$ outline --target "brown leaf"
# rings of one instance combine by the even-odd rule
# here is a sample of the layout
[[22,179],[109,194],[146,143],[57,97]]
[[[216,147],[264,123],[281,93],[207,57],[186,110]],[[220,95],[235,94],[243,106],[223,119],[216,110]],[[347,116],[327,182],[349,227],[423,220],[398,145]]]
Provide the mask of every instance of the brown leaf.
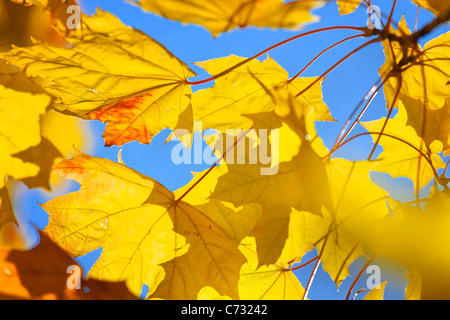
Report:
[[81,289],[69,289],[67,286],[67,281],[70,274],[66,273],[69,266],[79,266],[65,251],[60,248],[45,235],[40,232],[40,242],[38,246],[28,251],[23,251],[13,250],[6,248],[0,248],[0,299],[37,299],[88,300],[137,299],[128,290],[123,282],[109,282],[94,280],[81,280]]

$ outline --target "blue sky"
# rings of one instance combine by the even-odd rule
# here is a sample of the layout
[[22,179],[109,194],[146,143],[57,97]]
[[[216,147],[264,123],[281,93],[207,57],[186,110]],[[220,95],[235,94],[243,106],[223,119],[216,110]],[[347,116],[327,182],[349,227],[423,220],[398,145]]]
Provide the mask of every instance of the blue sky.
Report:
[[[168,20],[143,11],[138,7],[119,0],[79,0],[83,13],[93,14],[98,7],[119,17],[125,24],[141,30],[167,47],[171,52],[190,66],[199,76],[193,80],[209,77],[204,71],[192,63],[226,56],[231,54],[248,57],[278,42],[295,35],[299,31],[274,30],[249,27],[243,30],[235,30],[213,38],[207,30],[201,27]],[[324,98],[337,122],[317,123],[317,130],[327,146],[331,146],[351,111],[366,94],[378,78],[378,69],[384,62],[383,47],[378,43],[366,48],[344,63],[327,77],[323,88]],[[127,144],[123,147],[122,157],[125,164],[161,182],[170,190],[175,190],[189,182],[192,177],[190,171],[202,171],[207,167],[200,165],[188,165],[176,166],[170,161],[171,143],[164,145],[164,141],[170,132],[166,130],[153,139],[151,145],[144,145],[134,142]],[[296,74],[301,69],[322,50],[354,33],[347,31],[332,31],[296,40],[269,53],[274,59],[292,75]],[[47,222],[47,216],[37,204],[45,202],[58,194],[23,188],[21,200],[16,203],[17,209],[23,212],[23,219],[43,229]],[[314,12],[322,17],[320,21],[306,26],[304,31],[335,25],[346,25],[365,26],[367,19],[366,9],[362,8],[349,16],[339,16],[336,4],[332,2]],[[310,299],[343,299],[353,278],[343,282],[339,295],[330,277],[320,267],[309,294]],[[318,76],[342,57],[364,42],[364,39],[354,39],[332,50],[305,72],[303,76]],[[405,199],[412,196],[412,184],[401,179],[392,180],[384,175],[377,174],[373,176],[374,181],[394,193],[394,198]],[[391,279],[386,290],[386,297],[392,299],[401,299],[406,281],[400,280],[406,276],[404,269],[397,267],[391,269],[396,271],[382,272],[382,280]],[[105,148],[101,136],[105,125],[97,122],[92,122],[94,150],[90,153],[95,156],[107,158],[116,161],[119,147]],[[341,149],[336,155],[354,160],[366,158],[373,145],[370,137],[365,137]],[[403,13],[409,25],[413,27],[417,8],[408,0],[399,0],[394,17],[398,21]],[[386,105],[383,95],[379,94],[362,120],[373,120],[386,116]],[[305,286],[312,269],[312,264],[297,273],[301,282]],[[99,255],[98,250],[79,261],[87,269]],[[422,9],[419,21],[419,28],[434,18],[431,14]],[[380,6],[382,11],[388,13],[392,5],[392,0],[372,1]],[[421,40],[423,44],[431,38],[448,30],[447,26],[440,28]],[[352,264],[351,271],[354,276],[365,262],[361,259]],[[383,268],[388,263],[377,259],[375,263]],[[363,277],[357,288],[365,287]],[[68,182],[72,189],[77,189],[77,184]],[[314,257],[314,252],[306,256],[304,260]],[[193,88],[197,90],[210,85],[210,84]],[[363,132],[360,127],[354,133]]]

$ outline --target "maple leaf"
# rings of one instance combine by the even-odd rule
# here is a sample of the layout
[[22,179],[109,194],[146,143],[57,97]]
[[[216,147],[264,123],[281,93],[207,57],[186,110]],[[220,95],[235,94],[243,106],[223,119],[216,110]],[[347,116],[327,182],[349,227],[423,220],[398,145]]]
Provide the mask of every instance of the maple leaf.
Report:
[[438,187],[433,187],[430,195],[423,209],[408,203],[404,204],[390,200],[390,205],[392,209],[392,214],[378,221],[373,221],[359,224],[359,237],[368,249],[401,262],[411,271],[412,286],[409,290],[409,296],[424,299],[449,299],[449,282],[448,270],[450,263],[449,256],[441,252],[448,252],[448,232],[449,220],[448,213],[450,209],[450,199],[448,189],[439,192]]
[[43,139],[48,139],[52,144],[65,159],[73,156],[73,149],[74,147],[80,150],[87,152],[93,148],[91,138],[93,134],[91,124],[77,117],[63,114],[54,110],[50,110],[40,117],[41,134]]
[[402,41],[396,40],[392,41],[388,40],[383,41],[384,51],[386,58],[386,62],[380,69],[380,74],[383,79],[388,78],[385,84],[385,94],[387,102],[395,106],[395,99],[397,88],[400,87],[400,93],[413,99],[419,100],[424,104],[427,109],[435,110],[443,107],[446,101],[450,96],[450,87],[448,84],[450,80],[450,76],[447,72],[450,68],[450,50],[449,46],[450,36],[450,32],[445,33],[427,42],[423,48],[416,42],[403,17],[399,24],[399,28],[395,32],[391,27],[391,32]]
[[[37,166],[30,163],[24,163],[20,159],[13,157],[13,155],[34,146],[38,145],[41,141],[39,120],[40,115],[44,114],[46,109],[50,102],[50,98],[44,94],[32,94],[24,92],[20,92],[0,86],[0,169],[0,188],[4,186],[4,176],[10,176],[19,179],[36,175],[40,169]],[[17,101],[22,101],[18,105]]]
[[25,251],[20,251],[7,248],[0,248],[0,299],[35,299],[52,300],[56,299],[69,300],[113,300],[120,299],[125,300],[138,299],[126,289],[125,283],[119,283],[107,282],[89,279],[85,280],[80,279],[80,288],[67,288],[67,282],[69,276],[67,272],[69,266],[81,268],[71,257],[48,238],[44,234],[40,233],[40,243],[32,249]]
[[379,283],[379,288],[375,287],[370,290],[364,298],[364,300],[384,300],[384,293],[387,282],[387,281],[384,282],[380,284]]
[[[444,156],[450,155],[450,100],[449,98],[443,108],[436,110],[424,110],[423,105],[420,101],[404,96],[400,96],[400,102],[404,104],[407,114],[407,125],[413,127],[419,137],[423,135],[423,139],[428,149],[431,149],[433,142],[438,141],[442,143],[442,147],[437,147],[435,143],[433,146],[437,153],[444,152]],[[426,111],[426,117],[424,114]]]
[[421,296],[422,288],[422,280],[419,271],[413,268],[409,268],[407,276],[408,277],[405,278],[409,280],[407,285],[405,289],[405,300],[420,300]]
[[[5,60],[0,59],[0,128],[0,187],[2,194],[0,204],[1,219],[0,217],[0,243],[4,246],[23,249],[28,246],[26,236],[18,226],[11,203],[10,197],[16,197],[17,188],[11,185],[17,180],[23,182],[30,188],[38,188],[50,189],[50,170],[55,160],[63,154],[67,156],[72,150],[73,143],[77,142],[78,147],[84,147],[81,141],[82,132],[75,132],[68,116],[60,115],[59,120],[65,131],[53,134],[56,127],[55,122],[50,121],[52,112],[49,108],[52,99],[42,89],[15,66],[7,64]],[[8,1],[0,2],[0,13],[2,20],[0,27],[0,51],[9,50],[12,45],[30,45],[39,41],[64,46],[68,44],[62,36],[66,33],[65,22],[67,16],[66,7],[77,3],[72,0],[64,2],[53,0],[21,3],[25,6]],[[7,181],[11,181],[10,186],[4,185]],[[51,136],[46,135],[50,132]]]
[[[430,151],[425,150],[421,151],[421,139],[414,128],[408,125],[409,120],[408,115],[402,102],[398,104],[399,112],[396,117],[389,120],[384,130],[384,135],[380,138],[379,143],[383,147],[383,151],[374,170],[390,174],[393,178],[402,177],[406,177],[414,182],[416,193],[430,182],[432,178],[436,177],[436,171],[441,168],[445,167],[445,163],[438,154],[441,148],[435,148],[430,138],[425,141],[430,142]],[[374,140],[378,140],[379,134],[386,121],[385,117],[382,119],[361,123],[372,135]],[[434,128],[439,131],[439,126]],[[430,129],[430,135],[434,129]]]
[[[239,129],[246,130],[252,125],[252,121],[247,115],[269,112],[274,109],[274,102],[266,92],[264,86],[269,90],[275,87],[283,87],[293,93],[298,93],[317,78],[298,78],[288,81],[288,73],[269,56],[264,62],[252,60],[243,65],[233,69],[217,79],[213,87],[197,91],[192,95],[192,103],[194,120],[201,121],[204,127],[213,129],[223,132],[227,129]],[[314,107],[316,111],[316,120],[324,121],[333,119],[326,105],[322,100],[321,84],[319,83],[297,98],[303,104]],[[232,56],[196,63],[213,76],[242,63],[248,59],[232,55]]]
[[83,18],[84,28],[68,40],[72,43],[72,48],[63,48],[40,44],[25,48],[14,47],[12,51],[2,55],[9,63],[19,66],[30,77],[39,77],[46,80],[40,83],[45,91],[60,100],[53,105],[57,110],[90,119],[97,119],[107,123],[104,135],[106,146],[120,145],[133,140],[148,144],[153,136],[165,128],[175,128],[179,114],[189,105],[190,86],[186,84],[186,79],[194,75],[192,71],[160,44],[140,31],[124,26],[117,18],[100,10],[95,16]]
[[[0,209],[0,243],[3,245],[9,245],[15,248],[24,246],[24,242],[20,238],[20,234],[10,200],[9,193],[7,189],[6,181],[8,177],[16,179],[24,179],[32,185],[46,187],[49,183],[44,179],[48,178],[48,171],[53,162],[49,163],[45,163],[44,159],[38,159],[26,157],[31,151],[40,146],[48,152],[48,146],[44,146],[45,142],[41,140],[39,120],[41,116],[45,111],[50,102],[50,98],[45,94],[33,94],[25,92],[19,92],[12,89],[6,88],[0,85],[0,180],[0,188],[1,192]],[[49,154],[45,155],[51,158],[55,155]]]
[[[222,277],[211,277],[210,272],[217,272],[216,268],[207,264],[204,270],[195,264],[195,260],[205,261],[209,261],[201,247],[192,243],[189,250],[191,254],[179,256],[173,260],[166,263],[163,266],[167,273],[165,278],[157,289],[151,296],[151,298],[165,297],[171,297],[171,299],[185,299],[191,297],[195,297],[201,292],[201,288],[205,286],[211,286],[214,288],[221,288],[220,292],[224,292],[227,297],[244,299],[241,295],[240,289],[234,288],[234,282],[239,282],[239,274],[232,275],[225,269],[221,268]],[[237,209],[223,202],[213,200],[193,207],[204,215],[203,219],[208,218],[224,231],[222,231],[211,234],[202,240],[208,243],[215,244],[219,240],[226,235],[232,239],[235,244],[239,244],[250,232],[253,228],[260,215],[260,208],[256,204],[241,207],[241,209]],[[240,268],[245,260],[241,262],[236,251],[231,247],[228,247],[228,258],[237,263]],[[219,255],[213,261],[218,264],[224,264],[225,262]],[[209,221],[208,229],[214,229]],[[183,230],[183,234],[189,234],[189,231]],[[201,233],[201,229],[197,228],[196,233]],[[224,291],[224,288],[230,288],[231,290]],[[224,242],[220,240],[222,248]],[[203,292],[204,298],[207,293]],[[197,219],[199,223],[202,219]],[[217,236],[219,239],[213,239]]]
[[304,290],[300,282],[293,272],[286,270],[288,263],[282,261],[266,266],[259,266],[258,257],[254,238],[246,238],[241,244],[240,249],[247,259],[247,263],[241,268],[241,275],[239,283],[239,290],[241,299],[250,300],[299,300],[303,298]]
[[201,25],[207,28],[215,37],[222,33],[233,29],[237,27],[242,28],[249,26],[296,29],[303,23],[315,21],[315,18],[310,14],[310,10],[318,7],[322,5],[323,1],[296,1],[285,3],[281,0],[250,1],[238,0],[221,1],[207,0],[189,0],[185,1],[177,0],[142,0],[134,2],[145,10],[152,12],[170,19],[180,21],[184,23],[192,23]]
[[359,233],[355,232],[361,221],[377,221],[390,213],[386,204],[387,192],[372,182],[370,174],[376,163],[372,161],[352,161],[336,158],[325,162],[333,204],[331,210],[324,209],[322,227],[317,229],[316,233],[317,237],[314,243],[317,248],[325,271],[329,273],[331,277],[338,286],[349,273],[349,267],[352,261],[365,253],[359,237]]
[[[289,161],[280,163],[278,173],[267,176],[261,175],[257,165],[227,164],[227,171],[220,178],[210,198],[230,202],[237,206],[245,204],[258,203],[262,206],[262,215],[251,234],[256,238],[258,258],[260,264],[269,265],[279,258],[285,246],[292,215],[291,207],[300,212],[304,212],[302,220],[296,224],[298,230],[308,230],[297,243],[297,253],[312,245],[319,245],[325,238],[331,238],[319,246],[324,267],[338,285],[346,277],[351,261],[363,253],[362,246],[358,244],[358,239],[347,229],[339,225],[351,217],[371,215],[374,219],[388,214],[388,209],[384,201],[388,195],[370,180],[369,172],[373,169],[375,162],[356,162],[340,159],[330,159],[326,157],[327,151],[317,136],[314,126],[314,111],[311,107],[305,108],[285,90],[273,91],[276,103],[275,112],[298,136],[299,146],[291,146],[299,152]],[[317,221],[312,214],[323,217]],[[271,121],[263,121],[263,126]],[[267,118],[275,115],[266,114]],[[260,128],[257,122],[255,128]],[[286,150],[280,149],[281,154]]]
[[103,248],[101,256],[91,269],[89,276],[113,281],[126,280],[132,292],[139,294],[144,284],[158,291],[152,293],[154,297],[170,299],[194,299],[202,286],[211,285],[222,294],[237,297],[237,284],[240,267],[245,261],[238,249],[238,244],[217,224],[196,208],[182,201],[176,201],[173,194],[157,182],[134,171],[120,164],[78,153],[72,160],[66,160],[55,167],[55,171],[63,177],[75,179],[82,185],[81,189],[77,192],[54,199],[42,206],[50,215],[49,225],[43,230],[65,250],[76,257],[101,247]]

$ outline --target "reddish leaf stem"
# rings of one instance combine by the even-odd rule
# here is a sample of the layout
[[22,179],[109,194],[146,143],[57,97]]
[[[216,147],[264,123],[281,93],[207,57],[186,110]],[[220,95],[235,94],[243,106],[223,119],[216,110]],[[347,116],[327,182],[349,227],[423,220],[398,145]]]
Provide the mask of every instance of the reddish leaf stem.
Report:
[[389,121],[396,102],[400,94],[401,89],[402,85],[402,80],[401,76],[397,76],[398,81],[398,85],[392,102],[389,108],[388,114],[382,128],[378,137],[368,157],[369,162],[370,161],[378,145],[382,135],[383,135],[385,129],[386,129],[388,122]]
[[322,81],[324,77],[325,77],[342,63],[349,58],[354,54],[360,50],[380,40],[377,38],[369,41],[355,49],[348,54],[343,58],[341,59],[325,72],[309,85],[298,93],[297,92],[296,97],[298,97],[305,93],[308,90],[320,81]]
[[239,141],[243,139],[253,128],[249,128],[242,136],[238,137],[232,146],[231,146],[227,149],[225,151],[220,158],[216,160],[216,161],[191,187],[177,199],[176,198],[175,202],[179,202],[180,201],[195,187],[213,170],[215,166],[221,162],[229,151],[235,147]]
[[446,173],[450,166],[450,159],[449,162],[448,160],[445,168],[443,174],[444,178],[446,175]]
[[339,30],[353,30],[366,32],[366,28],[350,26],[334,26],[330,27],[322,28],[303,33],[297,35],[282,41],[262,51],[251,57],[246,59],[239,63],[221,72],[206,79],[197,81],[190,81],[186,80],[186,83],[190,85],[199,85],[207,83],[216,80],[216,79],[225,75],[237,68],[259,57],[268,52],[285,44],[300,38],[310,35],[326,31]]
[[436,178],[440,177],[439,176],[430,158],[419,149],[410,143],[398,137],[388,134],[380,132],[364,132],[350,138],[342,143],[338,148],[338,149],[342,147],[348,143],[362,136],[369,135],[381,135],[397,140],[406,144],[417,151],[417,152],[421,153],[424,158],[426,159],[433,171],[435,179]]
[[292,268],[284,269],[287,271],[292,271],[290,272],[298,270],[308,265],[318,259],[319,259],[319,256],[316,256],[316,257],[296,267]]
[[315,276],[321,260],[318,258],[315,264],[312,272],[310,278],[309,276],[308,282],[305,288],[304,294],[303,295],[302,300],[306,300],[311,286],[313,280]]
[[[336,141],[328,156],[329,157],[334,153],[336,149],[346,138],[350,134],[373,100],[378,92],[389,78],[387,76],[380,85],[379,80],[374,84],[369,92],[366,97],[361,100],[357,106],[353,111],[342,128]],[[354,121],[349,128],[348,127],[351,120],[364,101],[368,99],[366,98],[371,92],[375,86],[378,86],[369,97],[367,102],[363,109],[358,116]],[[345,132],[345,131],[347,128],[349,129]]]
[[360,278],[362,274],[372,262],[375,259],[376,255],[374,255],[369,259],[360,271],[355,279],[351,285],[347,293],[345,300],[349,300],[350,295],[353,289],[357,282]]
[[386,24],[388,27],[391,23],[395,9],[397,2],[397,0],[394,0],[394,1],[389,17],[387,22]]
[[355,35],[344,39],[334,44],[326,49],[320,53],[310,62],[299,72],[294,76],[290,79],[288,81],[289,83],[293,81],[294,79],[298,77],[305,71],[319,58],[324,54],[335,47],[345,42],[353,39],[358,37],[362,37],[366,35],[364,34],[358,34],[360,35]]

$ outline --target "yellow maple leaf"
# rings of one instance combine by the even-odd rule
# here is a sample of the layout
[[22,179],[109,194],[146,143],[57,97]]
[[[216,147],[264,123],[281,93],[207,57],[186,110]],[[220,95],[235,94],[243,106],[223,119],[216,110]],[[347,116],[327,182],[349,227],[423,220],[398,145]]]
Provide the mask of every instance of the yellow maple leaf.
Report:
[[364,298],[364,300],[384,300],[384,293],[387,282],[387,280],[379,285],[379,288],[376,287],[372,288]]
[[123,25],[116,17],[100,10],[96,15],[91,17],[83,16],[84,28],[75,32],[73,37],[67,38],[72,44],[71,48],[56,47],[40,44],[25,48],[14,47],[13,50],[2,55],[9,63],[19,66],[30,77],[38,77],[46,80],[39,81],[45,91],[57,98],[56,109],[90,119],[97,119],[107,123],[104,135],[106,145],[121,145],[134,139],[148,144],[153,136],[165,128],[175,128],[179,114],[189,105],[190,86],[186,85],[186,79],[194,75],[192,71],[160,44],[140,31]]
[[406,279],[408,279],[409,280],[407,285],[405,289],[405,300],[420,300],[421,296],[422,288],[422,280],[419,272],[415,269],[411,268],[408,272]]
[[364,250],[358,234],[354,230],[361,220],[366,221],[377,221],[390,213],[386,204],[387,192],[371,181],[370,174],[376,162],[370,161],[351,161],[343,159],[332,159],[325,162],[333,204],[330,210],[324,208],[322,228],[316,228],[316,239],[313,243],[317,248],[325,271],[329,273],[334,282],[339,286],[349,273],[349,265],[358,257],[364,254]]
[[145,10],[161,15],[169,19],[176,20],[186,23],[193,23],[201,25],[205,27],[215,36],[233,29],[237,27],[242,28],[249,26],[296,29],[303,23],[315,21],[315,18],[310,14],[310,10],[318,7],[322,5],[323,1],[296,1],[285,3],[281,0],[248,1],[242,0],[215,1],[213,0],[189,0],[185,1],[177,0],[141,0],[134,2]]
[[20,92],[4,87],[0,85],[0,184],[0,188],[4,186],[4,177],[10,176],[16,179],[20,179],[37,175],[39,171],[39,167],[31,163],[26,163],[12,155],[36,146],[41,142],[40,125],[39,120],[41,115],[44,114],[50,102],[50,97],[45,94],[33,94],[25,92]]
[[300,282],[293,272],[286,269],[289,265],[287,262],[282,261],[266,266],[259,266],[258,257],[254,238],[248,237],[241,244],[240,249],[247,259],[247,263],[242,267],[239,285],[239,290],[240,298],[246,300],[301,300],[304,294],[304,290]]
[[[207,216],[197,209],[182,201],[176,201],[173,194],[151,178],[146,177],[120,164],[78,153],[72,160],[65,160],[54,168],[63,177],[75,179],[82,184],[80,191],[54,199],[42,206],[50,215],[49,223],[44,231],[64,249],[74,256],[79,256],[98,248],[103,247],[102,254],[89,273],[90,277],[113,281],[126,280],[132,292],[139,295],[144,283],[157,290],[152,293],[152,297],[171,299],[195,298],[202,287],[210,284],[220,293],[235,298],[237,294],[237,283],[240,267],[245,261],[238,249],[238,244],[219,226]],[[183,283],[190,284],[185,288]]]
[[[350,217],[370,215],[374,220],[387,214],[388,209],[385,203],[386,193],[372,182],[369,175],[376,162],[356,162],[340,159],[330,159],[326,157],[327,151],[317,136],[314,127],[314,110],[302,107],[300,103],[284,90],[273,92],[276,103],[275,112],[279,115],[279,119],[286,123],[298,136],[299,146],[291,146],[299,151],[290,161],[280,163],[278,173],[266,176],[261,175],[258,166],[246,164],[227,164],[227,172],[220,177],[210,198],[230,202],[237,206],[245,204],[258,203],[262,206],[262,215],[252,232],[258,247],[257,251],[259,263],[266,265],[273,263],[284,253],[290,225],[294,224],[298,230],[309,231],[298,235],[299,239],[290,250],[297,253],[290,255],[291,259],[299,258],[306,247],[317,246],[325,269],[338,284],[347,276],[349,263],[364,252],[353,233],[342,226]],[[295,211],[302,212],[296,221],[291,220]],[[265,117],[275,117],[272,113]],[[286,152],[280,148],[279,153]]]
[[[406,177],[414,182],[416,193],[430,182],[432,178],[436,177],[435,172],[440,168],[445,167],[445,163],[437,153],[441,151],[440,148],[435,148],[435,144],[430,144],[430,150],[428,151],[423,147],[421,151],[421,138],[411,126],[407,125],[408,121],[408,116],[401,100],[398,105],[399,111],[395,118],[389,119],[384,131],[384,135],[380,138],[379,143],[383,148],[383,153],[378,157],[380,158],[374,170],[390,174],[393,178],[402,177]],[[386,121],[385,117],[383,119],[362,123],[362,124],[372,135],[374,140],[378,140],[379,134]],[[431,133],[433,128],[429,128]]]
[[[436,153],[444,152],[444,156],[450,155],[450,99],[447,100],[445,106],[438,110],[424,110],[423,105],[419,100],[415,100],[405,96],[401,96],[400,100],[403,105],[404,103],[407,114],[407,125],[408,125],[414,128],[418,136],[423,136],[424,141],[430,150],[433,146]],[[437,147],[437,145],[432,143],[436,141],[442,142],[442,147]]]
[[[247,115],[268,112],[274,110],[274,103],[270,96],[266,94],[264,86],[269,90],[278,87],[283,87],[294,94],[299,92],[317,78],[296,78],[289,82],[287,72],[272,59],[269,57],[263,62],[252,60],[234,69],[217,79],[213,87],[197,91],[192,95],[192,101],[194,120],[202,121],[203,127],[217,130],[223,132],[227,129],[241,129],[246,130],[251,127],[252,121]],[[322,98],[321,84],[319,83],[296,99],[300,102],[315,109],[317,121],[334,120]],[[216,75],[247,60],[246,58],[233,56],[196,63],[212,75]]]
[[449,299],[449,280],[448,269],[450,265],[449,255],[443,253],[448,252],[449,238],[447,230],[450,222],[448,215],[450,208],[450,199],[448,189],[440,191],[434,186],[430,195],[423,209],[408,203],[404,204],[391,200],[390,205],[392,209],[392,214],[378,221],[362,222],[354,232],[359,232],[359,238],[369,250],[403,263],[410,270],[411,286],[406,294],[412,299]]
[[388,40],[383,41],[384,51],[386,58],[386,62],[380,69],[380,75],[383,79],[388,78],[385,84],[385,94],[388,105],[396,106],[394,100],[397,89],[400,85],[400,93],[413,99],[419,100],[424,104],[426,108],[434,110],[442,108],[447,100],[450,96],[450,78],[447,72],[450,68],[450,32],[445,33],[427,42],[423,48],[416,42],[403,17],[399,24],[398,30],[394,31],[391,26],[391,32],[398,39],[392,41]]
[[[68,280],[68,276],[67,271],[69,266],[81,269],[81,267],[65,252],[44,235],[40,232],[40,240],[38,245],[29,250],[21,251],[8,248],[0,248],[0,299],[40,299],[47,300],[51,299],[76,300],[102,300],[121,299],[125,300],[138,299],[129,293],[124,283],[116,283],[93,280],[82,280],[80,271],[79,278],[80,289],[75,287],[70,288],[67,286]],[[88,287],[90,291],[80,290],[82,288]]]

